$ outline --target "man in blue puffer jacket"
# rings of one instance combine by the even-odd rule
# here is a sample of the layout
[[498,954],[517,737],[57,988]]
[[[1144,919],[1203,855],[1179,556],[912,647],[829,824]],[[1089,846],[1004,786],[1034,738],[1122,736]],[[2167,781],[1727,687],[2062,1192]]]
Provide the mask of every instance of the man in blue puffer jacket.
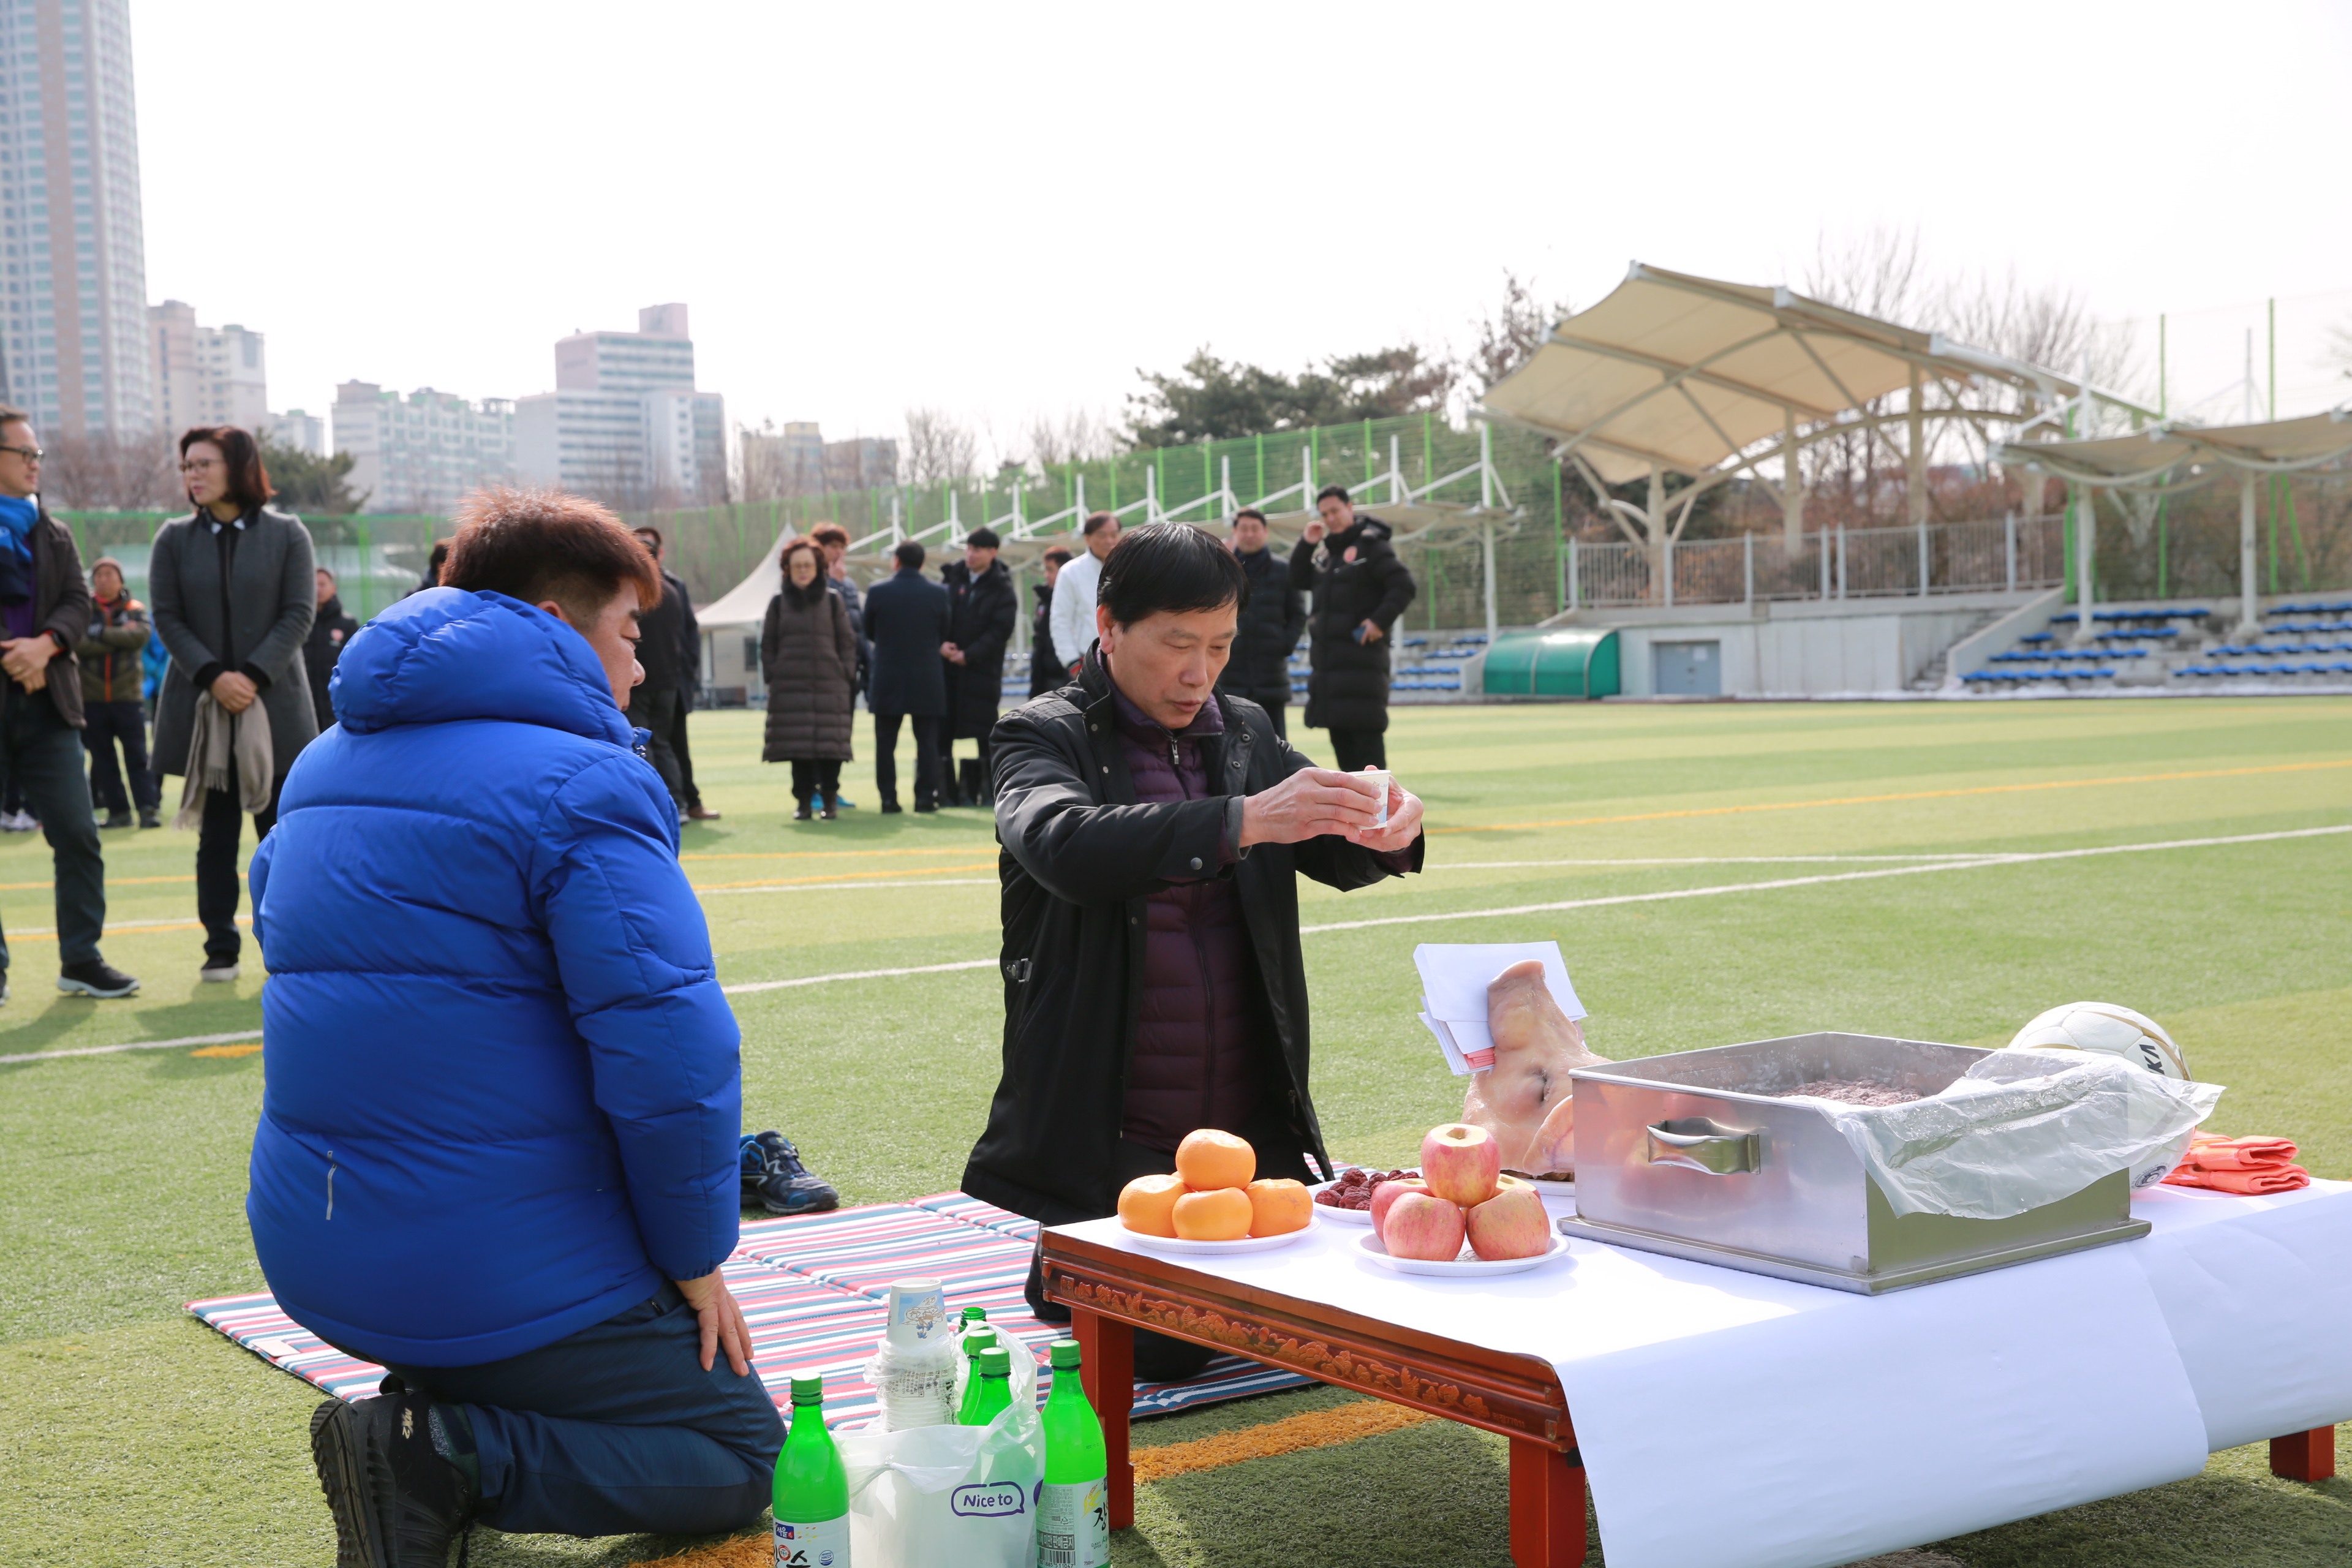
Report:
[[248,1216],[258,1258],[278,1300],[298,1322],[392,1373],[380,1397],[323,1404],[312,1419],[313,1456],[339,1531],[339,1565],[441,1565],[456,1531],[477,1518],[507,1531],[699,1532],[740,1527],[764,1507],[782,1426],[746,1354],[749,1333],[718,1268],[738,1239],[740,1080],[737,1026],[718,985],[704,917],[677,862],[677,816],[623,714],[636,679],[636,616],[662,590],[648,555],[602,507],[551,492],[492,491],[468,500],[440,585],[404,598],[350,639],[331,684],[338,725],[308,748],[287,779],[278,824],[250,866],[257,932],[272,972],[265,994],[265,1099],[251,1160]]

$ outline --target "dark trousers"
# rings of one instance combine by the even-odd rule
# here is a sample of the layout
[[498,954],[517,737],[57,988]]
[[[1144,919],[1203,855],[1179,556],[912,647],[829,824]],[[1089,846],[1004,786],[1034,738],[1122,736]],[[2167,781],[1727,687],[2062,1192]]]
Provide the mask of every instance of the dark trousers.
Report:
[[1366,767],[1387,768],[1384,731],[1333,729],[1328,733],[1336,760],[1334,765],[1338,772],[1357,772]]
[[1264,704],[1277,736],[1286,740],[1286,703],[1280,701]]
[[672,1285],[646,1301],[551,1345],[501,1361],[458,1368],[389,1365],[387,1369],[437,1403],[463,1405],[481,1473],[482,1521],[507,1532],[595,1536],[641,1532],[691,1534],[730,1531],[749,1523],[767,1504],[784,1426],[757,1372],[737,1377],[720,1350],[707,1373],[698,1363],[698,1321]]
[[693,706],[693,693],[680,688],[676,712],[668,737],[670,750],[676,761],[679,778],[680,800],[690,809],[699,808],[703,803],[695,781],[688,742],[688,719]]
[[[126,798],[122,772],[128,771],[130,794],[141,812],[156,809],[160,799],[160,784],[149,768],[144,705],[134,700],[86,705],[82,743],[90,759],[90,781],[96,802],[113,813],[126,813],[132,803]],[[122,763],[119,771],[114,747],[120,742]]]
[[[238,868],[243,815],[236,791],[207,790],[205,794],[197,845],[195,868],[198,916],[205,928],[205,953],[209,965],[231,963],[238,961],[242,941],[236,921],[243,892]],[[265,810],[253,814],[257,847],[276,825],[278,796],[285,782],[282,774],[273,780],[269,801]]]
[[824,797],[824,805],[838,795],[841,762],[838,758],[815,761],[794,760],[791,762],[792,792],[795,802],[802,806],[809,806],[814,795],[821,792]]
[[[81,743],[46,690],[29,693],[12,680],[0,677],[0,793],[20,791],[26,806],[37,818],[53,854],[55,916],[61,968],[98,960],[106,910],[102,854],[91,805]],[[79,679],[68,659],[51,665],[52,679]],[[0,938],[0,970],[10,961],[4,937]]]
[[672,747],[671,734],[679,718],[680,694],[676,689],[645,683],[634,689],[626,716],[630,725],[649,731],[648,756],[674,802],[682,805],[685,799],[678,762]]
[[[912,727],[916,753],[914,800],[918,805],[934,805],[939,799],[947,721],[945,716],[904,715]],[[898,801],[895,748],[902,718],[901,714],[874,713],[876,742],[876,783],[884,805]]]

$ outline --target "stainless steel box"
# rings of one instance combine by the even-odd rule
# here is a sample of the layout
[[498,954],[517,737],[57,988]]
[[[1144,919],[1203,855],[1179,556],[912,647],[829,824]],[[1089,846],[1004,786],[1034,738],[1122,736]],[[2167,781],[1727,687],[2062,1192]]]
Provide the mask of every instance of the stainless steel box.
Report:
[[2151,1227],[2130,1216],[2128,1174],[2120,1169],[2068,1197],[2001,1220],[1926,1214],[1897,1215],[1831,1120],[1809,1104],[1771,1098],[1811,1080],[1856,1079],[1929,1095],[1948,1086],[1987,1052],[1973,1047],[1841,1033],[1817,1033],[1575,1068],[1576,1217],[1559,1222],[1566,1235],[1862,1293],[1879,1293],[2141,1236]]

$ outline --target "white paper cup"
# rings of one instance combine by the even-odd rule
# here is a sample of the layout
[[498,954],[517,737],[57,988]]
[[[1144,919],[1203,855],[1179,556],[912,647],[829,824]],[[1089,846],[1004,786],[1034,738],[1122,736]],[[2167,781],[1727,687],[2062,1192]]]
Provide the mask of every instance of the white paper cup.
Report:
[[1358,776],[1372,780],[1378,788],[1378,803],[1372,826],[1386,826],[1389,821],[1389,798],[1391,773],[1386,769],[1365,768]]

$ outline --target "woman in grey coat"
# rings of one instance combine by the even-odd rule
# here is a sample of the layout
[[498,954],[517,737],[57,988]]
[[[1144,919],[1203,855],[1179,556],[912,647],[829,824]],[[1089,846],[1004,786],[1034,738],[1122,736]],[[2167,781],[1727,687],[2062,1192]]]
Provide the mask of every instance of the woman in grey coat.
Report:
[[[155,539],[148,574],[154,630],[172,658],[156,708],[154,765],[159,773],[186,775],[202,763],[189,756],[199,693],[206,693],[230,724],[268,723],[272,757],[269,799],[254,816],[257,842],[274,826],[278,789],[299,751],[319,732],[302,652],[316,611],[312,540],[299,520],[266,505],[273,492],[253,436],[235,426],[191,428],[180,439],[182,471],[194,512],[163,525]],[[233,787],[205,790],[196,858],[197,908],[205,933],[201,980],[224,982],[237,979],[241,941],[236,921],[239,902],[240,798]]]

